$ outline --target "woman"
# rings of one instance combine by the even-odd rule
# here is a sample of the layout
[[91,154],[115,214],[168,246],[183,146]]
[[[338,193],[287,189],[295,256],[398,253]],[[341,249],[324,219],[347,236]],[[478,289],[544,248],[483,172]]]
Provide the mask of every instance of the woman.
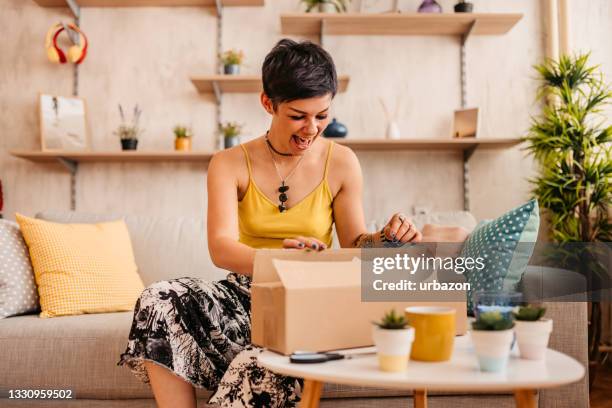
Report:
[[362,177],[358,160],[350,149],[320,137],[329,122],[330,104],[337,91],[337,77],[332,58],[321,47],[309,42],[298,43],[285,39],[279,42],[266,57],[262,69],[264,90],[260,97],[262,106],[272,117],[269,131],[257,139],[214,155],[208,168],[208,239],[210,255],[216,266],[231,271],[226,280],[209,283],[193,277],[158,282],[146,288],[136,305],[128,347],[118,364],[126,364],[143,380],[151,383],[159,407],[195,407],[194,386],[217,390],[210,402],[225,406],[289,406],[298,400],[296,380],[275,374],[257,365],[256,358],[260,350],[250,345],[250,282],[256,248],[289,248],[301,250],[324,250],[332,245],[332,227],[334,222],[341,247],[368,247],[382,243],[390,246],[422,239],[421,234],[407,218],[396,213],[379,233],[367,234],[362,207]]

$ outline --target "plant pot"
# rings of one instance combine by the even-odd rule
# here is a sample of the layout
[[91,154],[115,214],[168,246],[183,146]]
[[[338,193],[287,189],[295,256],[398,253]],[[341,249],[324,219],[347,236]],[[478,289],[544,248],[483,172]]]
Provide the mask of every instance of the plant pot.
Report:
[[240,65],[236,64],[232,64],[228,65],[224,65],[224,74],[229,75],[238,75],[240,72]]
[[406,370],[414,337],[414,328],[408,327],[405,329],[383,329],[375,325],[373,327],[373,338],[377,351],[380,370],[388,372],[400,372]]
[[129,150],[137,150],[138,140],[139,139],[121,139],[121,142],[122,150],[126,151]]
[[511,329],[507,330],[496,331],[482,330],[473,330],[469,332],[475,349],[481,371],[492,372],[497,372],[504,371],[507,365],[508,360],[511,348],[510,347],[513,340],[514,331]]
[[191,137],[178,137],[176,138],[175,139],[175,150],[178,151],[191,151],[192,143]]
[[343,124],[337,121],[334,117],[332,121],[323,132],[325,137],[336,138],[341,138],[346,137],[348,131],[347,127]]
[[418,12],[421,13],[442,13],[442,7],[434,0],[424,0],[420,6],[419,5]]
[[240,144],[240,140],[239,136],[234,136],[230,137],[225,137],[224,140],[224,146],[226,149],[231,147],[236,146]]
[[319,3],[318,9],[320,13],[335,13],[337,12],[336,8],[334,4],[330,2]]
[[401,137],[400,131],[397,122],[393,121],[392,121],[388,123],[386,133],[386,138],[389,139],[400,139]]
[[454,7],[454,11],[457,13],[469,13],[473,12],[473,4],[468,2],[458,2]]
[[543,360],[545,357],[550,335],[553,327],[553,323],[551,319],[542,319],[537,321],[515,321],[515,330],[521,358],[532,360]]

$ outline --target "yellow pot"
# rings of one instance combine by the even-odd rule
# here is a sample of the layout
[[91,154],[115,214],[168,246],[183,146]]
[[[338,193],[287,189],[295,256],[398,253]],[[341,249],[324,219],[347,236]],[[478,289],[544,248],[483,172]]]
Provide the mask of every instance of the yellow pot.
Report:
[[449,360],[452,354],[455,332],[455,309],[447,307],[435,307],[424,306],[420,307],[410,307],[405,309],[405,315],[410,324],[415,330],[415,338],[412,346],[410,358],[414,360],[439,362]]
[[178,151],[190,151],[191,149],[191,138],[189,137],[181,137],[175,139],[175,150]]

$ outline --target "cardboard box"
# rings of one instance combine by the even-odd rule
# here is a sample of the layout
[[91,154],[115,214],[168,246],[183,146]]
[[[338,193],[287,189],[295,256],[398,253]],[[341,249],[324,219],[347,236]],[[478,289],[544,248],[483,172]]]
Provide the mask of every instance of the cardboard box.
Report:
[[[298,350],[323,351],[372,346],[372,322],[380,319],[384,313],[392,308],[401,311],[410,306],[435,305],[456,308],[456,331],[459,336],[467,331],[467,317],[466,302],[361,302],[361,284],[360,249],[327,250],[322,252],[309,252],[294,250],[257,250],[251,289],[251,302],[252,343],[287,355]],[[301,261],[288,263],[283,261]]]

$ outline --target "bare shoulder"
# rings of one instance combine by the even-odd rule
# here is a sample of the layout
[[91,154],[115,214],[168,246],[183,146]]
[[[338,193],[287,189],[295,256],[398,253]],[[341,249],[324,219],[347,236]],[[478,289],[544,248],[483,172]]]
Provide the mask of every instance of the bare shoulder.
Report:
[[352,149],[339,143],[335,143],[331,157],[328,177],[330,186],[334,196],[344,187],[352,183],[361,181],[361,168],[357,156]]
[[247,167],[243,150],[239,145],[227,149],[216,152],[211,158],[208,169],[209,176],[218,177],[239,179],[242,174],[247,172]]

